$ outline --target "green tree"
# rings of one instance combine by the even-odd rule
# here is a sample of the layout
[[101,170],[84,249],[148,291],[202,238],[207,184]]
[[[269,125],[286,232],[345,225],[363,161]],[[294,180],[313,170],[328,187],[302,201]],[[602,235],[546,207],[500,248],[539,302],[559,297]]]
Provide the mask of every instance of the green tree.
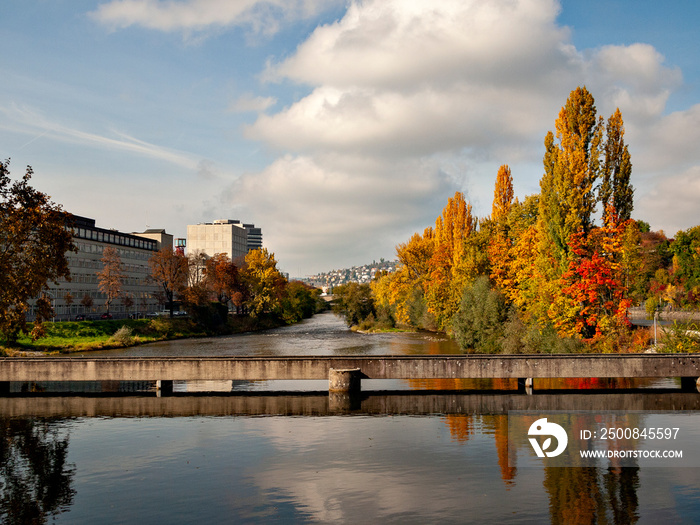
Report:
[[[52,202],[49,196],[33,188],[29,183],[34,170],[30,166],[21,180],[15,181],[10,180],[9,159],[0,163],[0,331],[8,340],[15,341],[20,331],[25,329],[26,316],[30,299],[38,297],[49,288],[48,282],[56,283],[61,278],[71,279],[66,256],[67,251],[77,251],[70,228],[72,223],[72,216],[62,210],[61,206]],[[38,323],[45,319],[46,312],[38,311]]]
[[609,223],[611,219],[607,211],[612,206],[620,223],[630,220],[633,207],[633,198],[634,190],[630,183],[632,167],[628,146],[624,142],[624,126],[622,116],[618,107],[608,121],[606,129],[606,139],[603,164],[601,176],[602,180],[599,189],[599,199],[603,207],[603,213],[604,223]]
[[371,286],[366,283],[360,284],[355,282],[351,282],[340,286],[335,287],[333,292],[335,297],[333,310],[336,314],[344,317],[348,326],[355,326],[359,324],[363,321],[375,315],[375,306]]
[[554,270],[557,278],[567,265],[567,259],[570,251],[568,243],[570,236],[581,230],[587,233],[592,227],[596,201],[594,186],[600,171],[600,151],[603,135],[603,120],[596,121],[596,109],[592,95],[584,88],[579,87],[571,93],[555,122],[556,139],[551,131],[546,135],[545,142],[546,153],[543,160],[545,172],[540,182],[541,192],[539,216],[540,222],[538,226],[542,234],[542,250],[552,254],[559,267]]
[[482,353],[498,353],[501,349],[501,341],[504,335],[504,327],[509,317],[509,308],[505,296],[499,291],[491,288],[488,277],[480,276],[474,281],[472,285],[465,288],[459,309],[452,321],[452,326],[456,340],[464,350]]
[[317,311],[317,302],[320,298],[320,290],[307,285],[299,281],[293,281],[288,283],[284,290],[282,298],[282,318],[286,323],[291,324],[301,321],[302,319],[311,317]]
[[700,225],[677,233],[673,242],[669,247],[674,256],[675,276],[686,281],[686,284],[691,287],[700,285]]

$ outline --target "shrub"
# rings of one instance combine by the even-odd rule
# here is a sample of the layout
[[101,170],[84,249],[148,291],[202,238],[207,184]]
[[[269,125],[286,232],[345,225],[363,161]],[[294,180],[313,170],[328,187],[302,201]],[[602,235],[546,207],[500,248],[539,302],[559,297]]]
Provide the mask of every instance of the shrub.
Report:
[[480,275],[471,285],[465,288],[460,307],[453,320],[452,327],[457,341],[463,349],[483,353],[496,353],[501,351],[501,341],[504,335],[504,325],[509,317],[509,308],[504,295],[500,292],[491,288],[488,278]]
[[694,324],[685,325],[675,322],[672,327],[664,329],[661,339],[663,346],[663,351],[671,353],[691,353],[700,351],[700,330],[698,326]]
[[510,354],[538,354],[561,353],[576,353],[585,351],[586,345],[582,341],[571,338],[565,338],[560,336],[551,324],[541,326],[537,323],[525,324],[516,313],[512,312],[504,328],[504,333],[501,343],[502,352]]
[[110,337],[109,342],[116,343],[120,344],[124,346],[131,346],[134,342],[134,338],[131,327],[126,326],[122,326]]

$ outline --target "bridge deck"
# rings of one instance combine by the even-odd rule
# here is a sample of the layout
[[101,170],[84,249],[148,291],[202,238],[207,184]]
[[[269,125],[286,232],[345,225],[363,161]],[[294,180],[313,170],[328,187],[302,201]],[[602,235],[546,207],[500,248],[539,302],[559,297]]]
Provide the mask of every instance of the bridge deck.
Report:
[[0,358],[0,382],[17,381],[99,381],[114,380],[133,381],[166,380],[261,380],[328,379],[331,369],[359,369],[362,378],[382,379],[457,378],[536,378],[601,377],[700,377],[700,354],[623,354],[609,355],[577,354],[573,355],[506,355],[370,356],[234,357],[72,357]]

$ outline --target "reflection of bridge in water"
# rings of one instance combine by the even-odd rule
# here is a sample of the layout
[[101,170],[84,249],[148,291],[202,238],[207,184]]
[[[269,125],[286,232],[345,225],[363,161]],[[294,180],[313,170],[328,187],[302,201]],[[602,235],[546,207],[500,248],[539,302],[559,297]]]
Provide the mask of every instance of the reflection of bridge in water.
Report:
[[611,410],[624,411],[657,411],[700,410],[700,395],[670,390],[648,389],[575,393],[571,391],[545,391],[530,395],[492,391],[485,393],[425,392],[378,393],[351,395],[332,393],[316,393],[274,395],[257,393],[208,395],[177,394],[159,398],[155,393],[114,396],[72,396],[29,394],[0,397],[0,418],[15,417],[131,417],[246,416],[325,416],[342,414],[365,415],[381,415],[506,414],[512,410],[541,411]]

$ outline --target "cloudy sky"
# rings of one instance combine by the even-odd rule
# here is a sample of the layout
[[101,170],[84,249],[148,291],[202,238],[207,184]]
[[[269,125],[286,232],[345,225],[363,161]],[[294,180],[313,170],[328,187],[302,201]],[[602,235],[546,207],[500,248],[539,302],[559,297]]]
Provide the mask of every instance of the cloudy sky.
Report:
[[431,224],[453,192],[463,190],[478,216],[489,215],[498,166],[509,164],[519,198],[539,191],[544,139],[571,90],[585,84],[595,97],[599,113],[606,118],[618,107],[622,111],[632,158],[636,217],[671,235],[700,223],[700,39],[697,34],[700,5],[690,1],[540,0],[340,1],[316,0],[8,0],[0,18],[0,159],[11,158],[11,172],[18,178],[29,164],[35,169],[34,185],[73,213],[95,218],[99,226],[128,232],[157,227],[184,238],[187,225],[222,218],[239,219],[263,227],[264,243],[293,277],[395,257],[394,246]]

